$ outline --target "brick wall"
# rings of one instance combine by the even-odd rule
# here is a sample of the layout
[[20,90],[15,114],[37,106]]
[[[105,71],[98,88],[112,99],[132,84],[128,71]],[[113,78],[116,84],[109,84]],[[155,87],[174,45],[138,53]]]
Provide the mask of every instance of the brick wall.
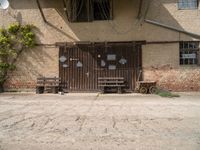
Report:
[[34,49],[30,50],[25,50],[16,63],[17,69],[9,73],[9,77],[4,86],[6,90],[10,90],[8,89],[14,90],[18,89],[22,90],[27,89],[34,89],[36,84],[36,81],[37,77],[43,77],[41,76],[50,77],[59,76],[58,63],[58,55],[59,51],[58,48],[52,47],[45,47],[39,46]]
[[[199,40],[192,37],[173,31],[145,23],[141,20],[136,20],[139,4],[139,0],[114,0],[114,21],[96,21],[88,23],[69,23],[64,15],[62,0],[51,1],[49,0],[41,0],[42,7],[49,24],[45,24],[37,7],[35,0],[10,0],[11,6],[7,11],[0,10],[0,25],[5,27],[11,23],[18,22],[25,24],[34,24],[37,28],[36,32],[37,36],[37,43],[52,44],[56,42],[87,41],[137,41],[141,40],[152,41],[188,41]],[[147,80],[157,80],[160,86],[174,90],[180,91],[191,90],[199,90],[199,74],[200,70],[198,66],[188,67],[179,66],[179,48],[178,44],[159,44],[157,45],[147,45],[143,46],[143,57],[144,79]],[[17,69],[9,74],[9,78],[5,84],[5,89],[34,88],[36,79],[39,76],[58,76],[58,48],[52,47],[38,47],[34,49],[25,51],[16,63]],[[186,11],[177,9],[177,0],[152,0],[146,19],[152,19],[162,23],[176,27],[180,29],[200,34],[200,19],[199,10],[188,10]]]
[[162,88],[174,91],[200,91],[200,66],[180,66],[179,63],[179,44],[157,44],[155,45],[149,45],[143,46],[143,70],[144,80],[155,81],[157,81],[159,86]]

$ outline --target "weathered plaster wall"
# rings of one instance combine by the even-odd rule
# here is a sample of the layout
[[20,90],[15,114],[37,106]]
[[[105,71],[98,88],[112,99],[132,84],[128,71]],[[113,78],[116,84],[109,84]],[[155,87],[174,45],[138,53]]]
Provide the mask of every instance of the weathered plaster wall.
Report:
[[[146,40],[151,41],[166,40],[179,40],[180,38],[179,33],[147,24],[140,20],[136,19],[138,11],[139,4],[139,0],[114,0],[114,19],[110,21],[95,21],[87,23],[72,23],[68,22],[64,13],[62,0],[53,1],[47,0],[40,0],[47,20],[48,20],[49,24],[45,24],[42,19],[41,15],[37,6],[35,0],[10,0],[11,8],[7,11],[0,11],[1,20],[0,26],[6,26],[11,23],[18,21],[21,23],[30,23],[35,25],[38,29],[38,42],[51,44],[56,42],[77,41],[121,41]],[[170,22],[174,24],[178,27],[183,28],[174,18],[162,4],[159,8],[154,8],[157,9],[162,10],[163,13],[169,15],[166,17],[170,18]],[[154,9],[152,10],[150,9],[148,13],[148,18],[154,18]],[[150,8],[155,7],[151,6]],[[157,20],[159,21],[159,17]]]
[[173,68],[178,68],[179,66],[179,44],[175,43],[177,44],[158,44],[144,45],[142,48],[142,53],[143,67],[144,69],[149,68],[158,68],[167,66]]
[[[62,0],[50,1],[52,0],[40,0],[46,17],[49,23],[45,24],[37,7],[35,0],[10,0],[11,6],[8,11],[0,11],[0,26],[5,27],[11,23],[18,22],[24,24],[28,23],[33,24],[37,27],[36,31],[38,39],[37,38],[38,43],[48,44],[52,44],[56,42],[85,41],[132,41],[136,40],[157,41],[167,41],[196,40],[194,38],[166,29],[145,23],[141,20],[136,19],[139,4],[139,0],[114,0],[114,20],[110,21],[97,21],[86,23],[69,23],[64,15]],[[147,80],[157,80],[162,87],[169,88],[175,90],[200,90],[199,84],[200,67],[183,67],[179,65],[179,48],[178,44],[161,44],[159,45],[147,45],[143,46],[143,57],[144,79]],[[47,76],[58,76],[58,48],[54,47],[37,47],[36,49],[30,50],[23,53],[21,57],[17,62],[17,70],[11,73],[9,79],[4,86],[7,88],[33,88],[37,77],[42,75]],[[151,19],[185,30],[200,34],[200,19],[199,10],[177,10],[177,0],[152,0],[148,13],[146,18]]]

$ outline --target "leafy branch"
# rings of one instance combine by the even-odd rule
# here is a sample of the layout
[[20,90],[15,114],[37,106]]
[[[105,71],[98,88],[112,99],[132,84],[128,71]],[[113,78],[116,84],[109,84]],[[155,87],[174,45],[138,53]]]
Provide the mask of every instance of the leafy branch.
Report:
[[15,24],[11,24],[8,28],[4,29],[0,29],[0,85],[2,86],[6,79],[7,79],[8,71],[11,71],[15,69],[16,68],[14,64],[19,56],[22,52],[24,50],[35,47],[36,44],[35,35],[33,31],[34,26],[32,25],[25,25]]

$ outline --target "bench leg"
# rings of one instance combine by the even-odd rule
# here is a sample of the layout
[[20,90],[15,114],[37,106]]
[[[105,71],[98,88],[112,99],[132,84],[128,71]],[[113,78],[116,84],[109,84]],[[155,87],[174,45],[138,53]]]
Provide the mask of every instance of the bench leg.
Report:
[[52,90],[53,94],[57,94],[58,92],[58,87],[53,87]]
[[103,91],[100,93],[105,94],[106,88],[104,86],[101,91]]
[[117,87],[119,88],[117,89],[119,94],[122,94],[122,88],[121,87]]
[[101,94],[105,94],[106,88],[105,87],[101,87],[100,90]]
[[43,94],[44,92],[44,87],[36,87],[36,94]]

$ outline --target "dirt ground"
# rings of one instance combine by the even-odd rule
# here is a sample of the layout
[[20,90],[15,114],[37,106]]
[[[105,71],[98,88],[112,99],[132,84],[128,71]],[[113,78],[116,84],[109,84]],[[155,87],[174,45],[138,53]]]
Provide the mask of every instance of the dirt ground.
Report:
[[77,94],[57,95],[14,94],[0,94],[0,150],[200,150],[200,93],[183,93],[180,98],[163,98],[153,95],[140,95],[136,94],[120,95]]

